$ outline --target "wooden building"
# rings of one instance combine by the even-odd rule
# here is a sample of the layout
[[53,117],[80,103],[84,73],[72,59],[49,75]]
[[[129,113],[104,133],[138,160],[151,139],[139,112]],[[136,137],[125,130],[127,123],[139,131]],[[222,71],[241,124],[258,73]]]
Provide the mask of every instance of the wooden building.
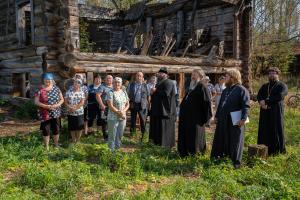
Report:
[[[140,71],[147,73],[156,73],[161,66],[167,67],[170,73],[178,75],[180,86],[184,88],[184,77],[194,69],[202,69],[207,73],[212,75],[224,73],[226,69],[235,68],[241,70],[244,86],[251,88],[251,69],[249,64],[251,41],[251,0],[176,0],[170,3],[147,4],[145,0],[132,6],[129,10],[123,11],[116,9],[99,8],[79,5],[77,0],[1,0],[0,5],[0,95],[26,96],[26,89],[29,83],[31,92],[40,84],[40,77],[42,73],[48,71],[54,73],[57,82],[61,87],[64,80],[71,77],[76,73],[86,73],[90,82],[93,73],[130,74]],[[79,24],[80,19],[89,24],[88,28],[90,41],[94,42],[93,53],[80,52],[80,41]]]

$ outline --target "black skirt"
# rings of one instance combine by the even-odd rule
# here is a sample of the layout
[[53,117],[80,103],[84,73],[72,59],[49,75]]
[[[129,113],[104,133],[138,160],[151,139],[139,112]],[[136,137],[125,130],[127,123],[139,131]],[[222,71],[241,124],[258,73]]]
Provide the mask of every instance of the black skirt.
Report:
[[83,130],[84,128],[84,115],[74,116],[68,115],[68,130],[71,131],[76,131]]

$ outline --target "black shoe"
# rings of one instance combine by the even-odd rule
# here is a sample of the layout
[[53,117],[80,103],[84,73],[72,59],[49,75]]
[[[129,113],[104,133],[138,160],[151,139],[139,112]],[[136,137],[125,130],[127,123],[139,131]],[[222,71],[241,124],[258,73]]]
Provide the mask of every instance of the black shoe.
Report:
[[240,164],[234,164],[233,167],[234,165],[234,169],[238,169],[242,167],[241,166]]

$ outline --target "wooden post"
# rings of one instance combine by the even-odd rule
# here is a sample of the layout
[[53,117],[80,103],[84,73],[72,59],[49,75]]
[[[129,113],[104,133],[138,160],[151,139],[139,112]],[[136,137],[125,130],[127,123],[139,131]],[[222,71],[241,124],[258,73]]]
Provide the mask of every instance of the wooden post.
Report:
[[185,94],[185,73],[181,72],[180,74],[179,72],[179,78],[178,82],[179,90],[179,97],[180,101],[184,98]]
[[21,93],[21,97],[26,97],[26,73],[22,73],[20,76],[20,85]]
[[93,72],[87,72],[87,84],[89,85],[93,84],[93,82],[94,76],[93,78],[94,74]]
[[251,40],[252,32],[252,19],[251,12],[252,14],[251,6],[247,6],[247,5],[251,5],[251,0],[247,0],[246,2],[245,0],[245,8],[243,13],[241,17],[243,25],[244,30],[241,38],[243,42],[242,46],[243,48],[242,61],[243,59],[242,70],[242,81],[244,86],[252,93],[252,88],[251,79],[252,81],[251,72],[251,61],[250,63],[251,55],[251,44],[252,38]]
[[177,12],[177,18],[176,33],[177,41],[176,46],[176,50],[180,48],[180,44],[182,40],[184,29],[184,12],[181,10]]
[[240,46],[241,48],[240,43],[240,22],[239,15],[235,15],[234,18],[234,22],[233,39],[233,56],[235,59],[239,59],[240,57]]
[[152,17],[147,17],[146,20],[146,33],[150,32],[152,29]]

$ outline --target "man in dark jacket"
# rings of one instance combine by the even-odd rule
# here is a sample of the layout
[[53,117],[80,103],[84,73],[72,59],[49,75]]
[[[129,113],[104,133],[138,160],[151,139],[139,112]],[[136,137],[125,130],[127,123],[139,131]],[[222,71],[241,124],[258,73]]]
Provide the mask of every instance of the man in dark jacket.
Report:
[[174,82],[168,78],[168,73],[166,68],[161,68],[157,74],[158,82],[156,88],[152,88],[151,93],[151,107],[150,124],[150,128],[149,139],[153,141],[153,143],[157,145],[161,145],[167,148],[171,148],[175,146],[175,132],[176,110],[176,94]]

